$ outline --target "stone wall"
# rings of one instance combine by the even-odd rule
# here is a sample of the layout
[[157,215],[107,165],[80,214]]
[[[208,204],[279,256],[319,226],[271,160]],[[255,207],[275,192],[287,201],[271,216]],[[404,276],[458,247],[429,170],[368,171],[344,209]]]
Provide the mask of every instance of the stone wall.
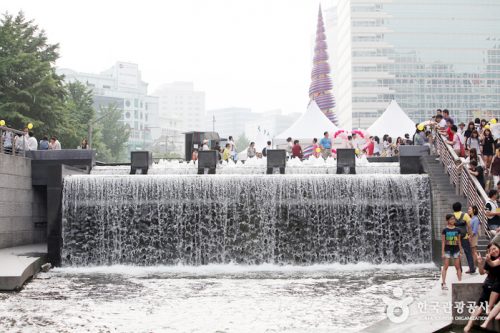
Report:
[[[15,246],[42,242],[46,241],[46,224],[45,211],[40,206],[43,199],[36,195],[32,186],[31,171],[31,160],[22,157],[0,154],[0,248],[12,247]],[[36,220],[32,217],[36,214]]]

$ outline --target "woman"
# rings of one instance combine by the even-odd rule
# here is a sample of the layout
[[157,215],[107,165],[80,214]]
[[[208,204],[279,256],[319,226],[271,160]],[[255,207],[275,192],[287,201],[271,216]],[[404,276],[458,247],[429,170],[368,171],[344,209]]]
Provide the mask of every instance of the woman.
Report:
[[487,254],[485,260],[478,254],[477,259],[479,271],[481,275],[487,274],[487,276],[483,283],[483,290],[479,299],[476,303],[474,311],[471,315],[468,324],[464,327],[464,332],[470,332],[475,319],[476,319],[480,316],[484,309],[489,308],[489,317],[481,327],[486,327],[491,320],[500,312],[500,307],[498,307],[498,311],[494,312],[497,308],[492,309],[498,298],[499,287],[496,281],[499,276],[500,261],[498,258],[500,254],[500,249],[498,245],[494,243],[490,243],[487,248]]
[[81,143],[80,148],[83,149],[89,149],[88,143],[86,138],[84,138]]
[[396,141],[396,143],[394,149],[394,155],[399,155],[400,147],[402,145],[404,145],[403,140],[401,137],[398,137]]
[[478,207],[474,205],[475,206],[469,206],[467,213],[471,218],[470,223],[472,231],[472,236],[471,236],[469,241],[470,243],[471,251],[474,262],[475,267],[477,267],[477,248],[478,240],[480,233],[480,222],[478,216]]
[[481,132],[484,131],[485,126],[488,124],[487,120],[483,119],[482,119],[480,123],[480,129],[477,131]]
[[484,160],[486,168],[488,169],[490,168],[495,149],[494,148],[494,139],[490,130],[491,129],[485,129],[483,132],[483,136],[481,140],[482,149],[482,153]]
[[255,157],[256,153],[255,143],[253,142],[252,141],[247,149],[247,156],[248,158],[252,158]]
[[475,148],[478,152],[480,152],[481,144],[480,137],[479,139],[479,134],[477,130],[473,130],[470,137],[466,139],[466,148],[469,149]]
[[468,157],[462,162],[468,164],[472,161],[474,160],[477,161],[478,165],[484,167],[484,163],[480,155],[478,155],[477,150],[474,148],[472,148],[469,152]]
[[192,155],[191,160],[193,161],[197,161],[198,159],[198,149],[194,149],[192,153]]
[[383,149],[385,153],[384,155],[387,157],[392,157],[393,155],[393,148],[392,139],[391,137],[387,137],[386,141],[384,141],[383,145]]
[[457,129],[456,125],[452,125],[450,129],[452,135],[450,135],[451,139],[446,141],[448,142],[447,143],[451,145],[456,154],[460,157],[462,155],[461,152],[461,144],[459,136],[457,134]]
[[472,121],[468,123],[468,126],[465,132],[464,131],[464,136],[466,140],[471,137],[473,131],[476,130],[474,123]]
[[380,140],[378,136],[376,136],[373,138],[375,146],[374,144],[373,156],[379,157],[381,152],[380,151]]
[[496,185],[500,180],[500,148],[496,148],[496,153],[492,161],[490,168],[490,173],[493,177],[493,184]]
[[318,144],[318,142],[317,138],[314,138],[312,143],[313,151],[313,155],[315,158],[319,158],[320,156],[321,150]]

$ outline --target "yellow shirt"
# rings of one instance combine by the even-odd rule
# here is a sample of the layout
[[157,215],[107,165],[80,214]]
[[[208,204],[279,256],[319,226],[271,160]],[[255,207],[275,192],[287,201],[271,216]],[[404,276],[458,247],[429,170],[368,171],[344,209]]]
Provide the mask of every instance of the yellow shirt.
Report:
[[[471,219],[469,215],[466,213],[464,213],[463,220],[464,221],[466,222],[467,228],[466,226],[467,232],[464,238],[464,239],[468,239],[469,237],[468,230],[469,232],[470,227],[470,223]],[[462,213],[463,212],[454,212],[454,215],[457,221],[459,220]]]
[[230,159],[231,155],[231,151],[229,149],[225,148],[223,154],[223,159],[224,161],[228,161]]

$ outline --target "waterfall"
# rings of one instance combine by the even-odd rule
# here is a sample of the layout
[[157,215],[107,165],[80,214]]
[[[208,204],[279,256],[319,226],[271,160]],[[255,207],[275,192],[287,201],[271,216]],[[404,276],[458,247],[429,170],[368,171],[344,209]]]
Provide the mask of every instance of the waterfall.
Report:
[[431,261],[431,223],[430,184],[427,175],[362,175],[350,176],[325,174],[295,175],[255,175],[215,175],[211,176],[179,175],[69,176],[64,179],[62,234],[63,238],[62,261],[65,266],[124,264],[144,265],[175,264],[198,265],[214,263],[260,264],[265,263],[307,265],[321,263],[421,263]]

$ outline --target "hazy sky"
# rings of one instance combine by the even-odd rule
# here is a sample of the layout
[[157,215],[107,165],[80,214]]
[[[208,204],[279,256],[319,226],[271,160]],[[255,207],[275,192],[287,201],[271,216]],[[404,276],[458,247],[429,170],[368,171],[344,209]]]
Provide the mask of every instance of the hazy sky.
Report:
[[[138,63],[144,81],[148,82],[150,94],[160,83],[176,81],[193,81],[197,90],[206,91],[206,109],[234,106],[249,107],[258,112],[279,108],[286,112],[303,112],[307,104],[313,40],[315,32],[319,0],[170,0],[156,1],[150,0],[134,1],[88,0],[84,1],[42,0],[2,0],[0,4],[1,12],[17,13],[20,9],[46,31],[50,42],[60,44],[60,58],[56,66],[69,68],[79,71],[97,73],[110,67],[118,60]],[[323,1],[324,8],[334,1]]]

